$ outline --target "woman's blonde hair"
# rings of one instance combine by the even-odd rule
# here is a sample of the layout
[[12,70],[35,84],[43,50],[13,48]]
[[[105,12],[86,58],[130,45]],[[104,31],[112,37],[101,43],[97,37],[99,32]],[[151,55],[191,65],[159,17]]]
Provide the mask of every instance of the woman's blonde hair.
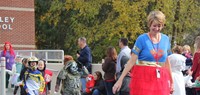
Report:
[[183,47],[183,51],[188,50],[188,52],[191,52],[191,49],[189,45],[184,45]]
[[197,36],[195,39],[195,44],[194,45],[195,51],[200,50],[200,36]]
[[154,11],[150,12],[147,18],[148,26],[149,28],[154,21],[157,23],[162,25],[163,27],[165,23],[166,18],[165,20],[165,15],[160,11]]

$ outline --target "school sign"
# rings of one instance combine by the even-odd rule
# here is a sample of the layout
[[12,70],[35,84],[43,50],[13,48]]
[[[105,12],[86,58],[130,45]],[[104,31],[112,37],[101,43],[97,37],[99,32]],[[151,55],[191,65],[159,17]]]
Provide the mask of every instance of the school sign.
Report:
[[11,26],[14,21],[15,18],[13,17],[0,17],[0,29],[3,31],[9,30],[13,30],[13,28]]
[[12,43],[14,49],[35,49],[35,21],[34,4],[34,0],[0,0],[0,49],[2,49],[5,41],[8,41]]

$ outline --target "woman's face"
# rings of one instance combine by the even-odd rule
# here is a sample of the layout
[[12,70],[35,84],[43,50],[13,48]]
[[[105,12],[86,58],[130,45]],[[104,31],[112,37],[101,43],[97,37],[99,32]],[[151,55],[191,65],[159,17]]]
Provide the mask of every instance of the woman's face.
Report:
[[7,50],[11,49],[10,48],[10,45],[9,44],[5,44],[6,51]]
[[150,32],[158,33],[162,30],[163,26],[162,24],[156,23],[154,20],[150,27]]
[[95,72],[94,74],[93,77],[94,75],[94,80],[98,80],[96,79],[98,78]]
[[43,61],[39,61],[38,64],[38,68],[39,70],[43,70],[44,68],[44,62]]

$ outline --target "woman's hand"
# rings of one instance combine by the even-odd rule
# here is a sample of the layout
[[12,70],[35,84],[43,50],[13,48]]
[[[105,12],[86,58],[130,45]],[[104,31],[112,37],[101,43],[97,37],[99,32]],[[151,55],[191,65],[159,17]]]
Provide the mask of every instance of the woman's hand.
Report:
[[175,84],[171,83],[170,90],[170,94],[173,94],[174,90],[174,85]]
[[122,80],[119,79],[114,85],[112,89],[113,90],[113,94],[117,94],[115,93],[118,92],[120,89],[122,84]]

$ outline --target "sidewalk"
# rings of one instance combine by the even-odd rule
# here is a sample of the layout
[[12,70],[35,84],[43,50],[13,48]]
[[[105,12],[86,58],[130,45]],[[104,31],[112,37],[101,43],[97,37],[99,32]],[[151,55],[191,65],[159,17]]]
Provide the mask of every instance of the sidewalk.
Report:
[[[10,88],[9,87],[7,92],[6,90],[6,95],[13,95],[13,93],[14,89]],[[21,95],[18,93],[20,92],[20,88],[19,87],[17,95]]]

